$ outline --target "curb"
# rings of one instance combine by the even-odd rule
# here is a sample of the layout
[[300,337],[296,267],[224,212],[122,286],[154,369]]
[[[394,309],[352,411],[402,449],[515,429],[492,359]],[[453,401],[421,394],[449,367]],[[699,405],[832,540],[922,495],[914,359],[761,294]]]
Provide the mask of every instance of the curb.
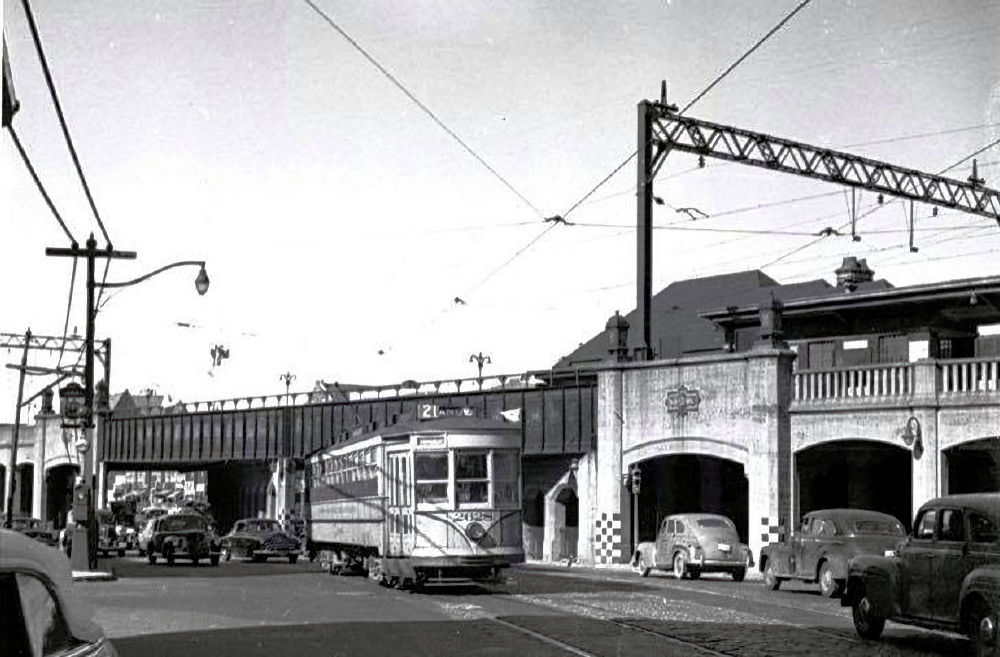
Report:
[[72,575],[74,582],[111,581],[117,580],[117,576],[113,572],[91,571],[74,571]]

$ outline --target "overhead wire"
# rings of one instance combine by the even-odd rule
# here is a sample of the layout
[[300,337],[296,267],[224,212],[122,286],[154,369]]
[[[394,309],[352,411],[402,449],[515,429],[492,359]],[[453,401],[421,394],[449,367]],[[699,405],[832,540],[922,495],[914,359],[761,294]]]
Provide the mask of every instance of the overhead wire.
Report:
[[95,218],[107,244],[110,248],[111,242],[109,236],[94,200],[82,166],[73,143],[41,42],[39,34],[30,5],[28,0],[21,0],[24,9],[34,45],[40,61],[46,83],[69,151],[75,168]]
[[[736,67],[744,61],[799,12],[809,4],[812,0],[803,0],[799,4],[722,73],[718,76],[701,92],[682,109],[676,115],[682,115],[732,72]],[[638,154],[638,149],[634,149],[630,155],[577,201],[562,215],[565,219],[594,193],[623,168]]]
[[74,257],[72,263],[71,281],[69,291],[65,318],[62,342],[60,348],[57,366],[57,370],[61,365],[62,359],[64,354],[66,338],[67,337],[69,320],[73,299],[78,262],[78,258]]
[[39,177],[12,124],[8,124],[6,127],[19,154],[37,188],[45,201],[50,211],[72,244],[76,245],[77,241],[70,231]]
[[434,112],[421,101],[404,85],[326,13],[311,0],[303,1],[332,27],[375,67],[395,86],[415,104],[467,152],[540,217],[544,217],[543,213],[502,175],[488,163],[460,137],[443,122]]

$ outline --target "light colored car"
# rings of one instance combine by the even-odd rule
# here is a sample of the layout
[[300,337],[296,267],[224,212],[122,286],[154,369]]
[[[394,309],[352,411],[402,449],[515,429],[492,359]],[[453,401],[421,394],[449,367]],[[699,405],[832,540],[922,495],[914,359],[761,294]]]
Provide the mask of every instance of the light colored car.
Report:
[[705,572],[725,572],[730,574],[735,581],[743,581],[747,568],[753,566],[753,559],[749,547],[741,541],[734,523],[725,516],[702,513],[686,513],[667,516],[661,523],[655,542],[640,542],[633,556],[632,564],[644,578],[654,569],[669,570],[679,579],[687,578],[696,579]]
[[18,655],[47,655],[64,654],[85,657],[116,657],[117,653],[100,628],[83,612],[84,608],[73,594],[72,574],[68,560],[58,550],[40,545],[37,541],[11,530],[0,530],[0,607],[3,611],[0,621],[0,635],[5,654]]

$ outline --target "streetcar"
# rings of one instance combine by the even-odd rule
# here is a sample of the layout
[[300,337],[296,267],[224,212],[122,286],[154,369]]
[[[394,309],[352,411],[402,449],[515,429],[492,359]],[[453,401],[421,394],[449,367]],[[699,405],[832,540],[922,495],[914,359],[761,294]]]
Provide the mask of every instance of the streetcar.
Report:
[[498,580],[504,568],[523,561],[520,462],[521,424],[472,416],[470,409],[447,409],[421,404],[413,418],[363,434],[310,455],[306,469],[308,546],[323,568],[333,574],[356,568],[384,586],[421,588],[426,583]]

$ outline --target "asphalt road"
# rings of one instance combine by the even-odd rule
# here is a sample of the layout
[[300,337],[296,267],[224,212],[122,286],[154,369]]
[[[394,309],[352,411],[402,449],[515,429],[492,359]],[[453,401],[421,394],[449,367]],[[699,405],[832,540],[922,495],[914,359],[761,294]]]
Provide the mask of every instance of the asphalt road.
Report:
[[94,619],[103,626],[122,656],[335,655],[382,656],[515,655],[519,657],[558,655],[625,657],[631,655],[832,655],[957,655],[968,649],[962,637],[889,624],[881,642],[866,642],[855,635],[848,610],[819,595],[812,587],[785,584],[779,592],[766,591],[759,581],[733,582],[726,577],[705,576],[700,581],[678,581],[663,573],[643,579],[629,572],[527,567],[511,569],[506,583],[493,587],[467,586],[427,587],[422,594],[383,588],[361,576],[332,576],[319,572],[315,564],[223,562],[220,566],[148,565],[143,559],[111,559],[118,581],[78,583],[78,594],[94,607]]

